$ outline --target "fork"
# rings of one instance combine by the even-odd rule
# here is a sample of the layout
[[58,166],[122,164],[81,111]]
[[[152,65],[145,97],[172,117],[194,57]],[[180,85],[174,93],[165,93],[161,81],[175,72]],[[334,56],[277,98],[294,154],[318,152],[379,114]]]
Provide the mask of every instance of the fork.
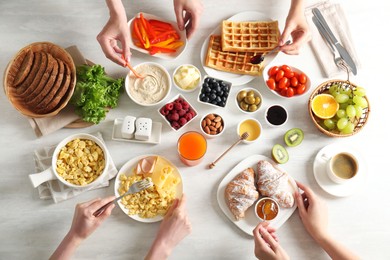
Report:
[[96,217],[100,216],[105,210],[107,207],[119,200],[125,196],[130,194],[137,193],[154,185],[151,179],[151,178],[146,178],[134,183],[130,186],[128,191],[122,195],[107,203],[100,208],[92,214]]
[[[333,53],[334,58],[334,62],[338,68],[345,70],[346,69],[348,70],[344,60],[341,57],[338,51],[336,51],[336,50],[332,43],[327,37],[322,37],[326,40],[327,44],[330,48]],[[320,26],[322,26],[319,22],[315,16],[314,15],[312,19],[317,28]]]

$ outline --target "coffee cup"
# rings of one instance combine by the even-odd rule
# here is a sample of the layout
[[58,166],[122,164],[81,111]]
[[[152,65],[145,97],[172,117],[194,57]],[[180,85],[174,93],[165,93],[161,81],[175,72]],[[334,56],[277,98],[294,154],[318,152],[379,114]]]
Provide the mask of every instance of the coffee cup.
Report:
[[329,178],[334,182],[340,184],[347,182],[355,178],[358,173],[359,165],[358,161],[355,156],[349,153],[345,152],[341,152],[333,155],[334,156],[329,156],[325,154],[322,157],[328,161],[326,167],[326,171]]

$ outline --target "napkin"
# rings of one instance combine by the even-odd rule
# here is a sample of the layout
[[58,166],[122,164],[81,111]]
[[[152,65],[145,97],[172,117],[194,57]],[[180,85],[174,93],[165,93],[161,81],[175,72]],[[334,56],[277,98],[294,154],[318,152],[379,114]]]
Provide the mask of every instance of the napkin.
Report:
[[[39,118],[35,118],[27,117],[27,118],[37,137],[40,137],[49,134],[69,125],[71,123],[81,118],[74,112],[75,109],[73,105],[68,104],[65,108],[60,111],[57,115],[50,117]],[[89,62],[85,59],[76,46],[71,46],[65,49],[71,56],[76,66],[83,64],[88,64]]]
[[361,65],[356,53],[345,14],[340,4],[330,2],[326,1],[309,6],[305,10],[305,15],[311,30],[312,38],[310,45],[318,60],[325,74],[329,79],[339,75],[345,76],[347,78],[346,72],[335,65],[333,52],[327,44],[324,38],[320,34],[317,28],[312,21],[313,14],[312,9],[316,7],[320,10],[335,36],[341,44],[348,51],[356,65],[358,69],[362,66]]
[[[109,163],[108,170],[106,177],[102,182],[96,186],[82,189],[75,189],[67,186],[58,180],[54,180],[48,181],[43,183],[37,187],[40,199],[53,199],[55,203],[57,203],[74,197],[80,194],[91,190],[109,186],[109,180],[115,177],[118,172],[117,168],[115,166],[111,156],[107,156],[110,158],[107,158]],[[50,147],[45,147],[35,150],[34,154],[35,168],[37,173],[51,167],[52,160],[52,156],[56,146],[48,146]],[[99,138],[104,144],[104,141],[100,132],[91,134]]]

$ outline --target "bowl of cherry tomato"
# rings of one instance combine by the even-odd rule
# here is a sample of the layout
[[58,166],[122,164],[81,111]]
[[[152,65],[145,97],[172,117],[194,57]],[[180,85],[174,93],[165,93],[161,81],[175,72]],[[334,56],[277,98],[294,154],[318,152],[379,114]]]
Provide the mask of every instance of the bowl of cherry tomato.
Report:
[[290,98],[300,96],[308,92],[311,86],[311,82],[308,76],[302,71],[292,66],[286,65],[274,65],[266,68],[263,77],[265,82],[267,86],[270,91],[278,96],[286,98]]

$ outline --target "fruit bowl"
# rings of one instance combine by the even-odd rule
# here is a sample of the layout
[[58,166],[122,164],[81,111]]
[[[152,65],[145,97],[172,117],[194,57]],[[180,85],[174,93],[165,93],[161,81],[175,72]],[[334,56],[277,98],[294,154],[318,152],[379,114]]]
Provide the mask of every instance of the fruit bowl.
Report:
[[[367,96],[363,93],[364,89],[348,81],[342,80],[330,80],[319,85],[312,93],[309,99],[308,106],[309,114],[316,127],[323,133],[331,137],[346,137],[351,136],[359,132],[366,124],[369,116],[370,106]],[[343,102],[340,104],[336,114],[332,117],[325,119],[319,118],[313,111],[313,101],[316,96],[323,94],[331,94],[332,92],[335,97],[335,100],[340,101],[344,101],[341,99],[346,99],[349,93],[348,100]],[[351,125],[350,131],[342,131],[346,126],[340,130],[337,126],[341,118],[346,118],[347,118],[346,124],[353,124],[353,130]],[[350,118],[346,112],[349,105],[354,105],[356,110],[355,112],[356,115]],[[343,95],[335,96],[335,91],[339,94],[346,94],[347,96]],[[334,127],[332,127],[332,123],[329,121],[333,121]],[[344,122],[340,122],[341,127]],[[344,110],[342,114],[340,110]],[[354,113],[350,113],[348,114],[353,115]],[[343,117],[343,113],[345,113],[344,117]]]
[[[311,87],[311,81],[307,74],[295,67],[287,65],[274,65],[266,67],[264,70],[263,77],[265,83],[270,91],[277,96],[284,98],[290,98],[299,97],[304,95],[308,92]],[[278,75],[278,71],[283,71],[280,75]]]
[[179,94],[172,99],[161,107],[158,111],[164,120],[170,127],[173,131],[178,131],[184,128],[189,123],[194,120],[194,119],[198,114],[191,104],[181,95]]

